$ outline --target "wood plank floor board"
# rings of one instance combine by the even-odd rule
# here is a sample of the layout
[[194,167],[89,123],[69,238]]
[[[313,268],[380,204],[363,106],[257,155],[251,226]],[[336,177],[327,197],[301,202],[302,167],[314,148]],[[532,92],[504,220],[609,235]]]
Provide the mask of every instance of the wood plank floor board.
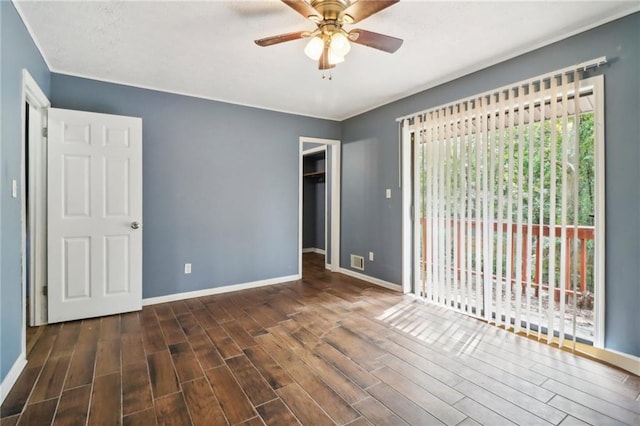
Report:
[[254,417],[257,415],[253,406],[232,374],[228,367],[222,366],[205,371],[207,377],[212,386],[215,395],[219,402],[226,417],[231,424],[241,423]]
[[106,341],[120,338],[120,315],[112,315],[110,316],[102,317],[100,320],[100,324],[99,341]]
[[470,398],[465,397],[454,405],[455,408],[464,413],[470,418],[481,425],[502,426],[513,426],[516,424],[512,422],[486,407]]
[[5,399],[0,408],[0,417],[3,418],[12,416],[21,413],[26,404],[40,373],[42,369],[42,366],[31,367],[27,366],[20,375],[13,387]]
[[345,424],[355,419],[360,415],[335,391],[318,376],[310,371],[309,368],[300,362],[296,355],[290,352],[281,351],[276,355],[276,359],[286,370],[306,393],[311,396],[318,405],[335,421],[339,424]]
[[[456,373],[457,369],[453,366],[446,368],[452,364],[450,360],[444,361],[440,359],[440,363],[436,361],[437,357],[423,356],[399,344],[392,340],[387,340],[382,346],[386,351],[399,359],[401,359],[423,372],[435,378],[448,386],[452,387],[464,380],[460,375]],[[385,357],[381,357],[380,362],[385,363]]]
[[56,333],[51,331],[47,326],[47,330],[43,332],[43,335],[39,338],[37,343],[30,352],[28,359],[29,363],[29,367],[43,366],[47,360],[57,337]]
[[557,395],[549,401],[549,405],[553,406],[566,412],[570,415],[589,424],[596,425],[622,425],[626,424],[612,418],[607,415],[570,400],[560,395]]
[[123,366],[147,360],[142,339],[142,334],[136,333],[129,333],[127,334],[123,334],[121,338],[121,358],[122,364]]
[[146,410],[137,412],[127,416],[123,417],[123,426],[156,426],[157,424],[155,410],[155,406]]
[[170,303],[163,303],[152,306],[155,312],[158,320],[160,322],[176,318],[171,307]]
[[[410,338],[396,334],[389,337],[389,340],[403,346],[416,354],[412,355],[401,356],[403,359],[412,358],[411,363],[417,365],[421,365],[421,358],[426,359],[432,360],[435,364],[448,371],[448,374],[453,374],[463,376],[472,370],[492,378],[520,390],[533,397],[543,402],[548,401],[554,394],[516,375],[507,372],[492,365],[483,362],[475,358],[464,356],[451,357],[450,355],[439,353],[437,347],[429,347]],[[440,377],[436,377],[440,380],[445,381]],[[415,359],[415,355],[421,357]],[[431,372],[435,375],[435,369]],[[388,346],[385,347],[390,350]]]
[[87,385],[78,387],[63,392],[60,398],[53,425],[67,426],[82,425],[86,423],[88,416],[90,396],[91,396],[91,385]]
[[300,422],[305,425],[314,425],[318,426],[331,425],[335,424],[329,417],[318,405],[298,384],[294,383],[281,388],[276,391],[280,397]]
[[365,389],[380,382],[377,378],[332,346],[328,344],[324,343],[316,347],[316,352],[328,362],[343,373],[347,377],[363,389]]
[[464,420],[467,416],[454,408],[449,404],[433,395],[425,389],[407,379],[403,376],[388,367],[384,367],[374,371],[374,374],[384,382],[442,422],[448,425],[455,425]]
[[192,313],[199,324],[203,329],[220,326],[210,313],[204,306],[201,309],[193,310]]
[[543,387],[558,395],[564,397],[577,403],[599,412],[604,413],[613,418],[624,423],[640,425],[640,403],[635,405],[636,412],[629,410],[620,406],[601,399],[582,391],[552,380],[549,380],[543,384]]
[[173,362],[176,371],[180,382],[186,382],[204,376],[202,369],[188,341],[175,344],[169,345],[169,349]]
[[14,415],[10,417],[6,417],[0,418],[0,426],[15,426],[18,422],[20,417],[19,413],[18,415]]
[[224,360],[206,334],[204,333],[189,336],[188,340],[197,359],[204,370],[220,366],[224,364]]
[[234,317],[227,312],[220,304],[214,301],[209,301],[211,302],[205,303],[205,307],[216,321],[220,325],[226,322],[234,321]]
[[110,340],[100,340],[97,345],[95,372],[96,376],[106,375],[120,370],[121,366],[121,340],[117,338]]
[[257,406],[277,398],[275,393],[269,384],[262,376],[247,357],[244,354],[239,356],[227,359],[226,363],[247,396],[254,406]]
[[27,354],[28,364],[0,408],[0,426],[20,424],[114,424],[137,425],[175,424],[196,425],[334,424],[360,426],[383,424],[447,424],[463,426],[514,424],[640,424],[640,377],[483,323],[465,315],[326,270],[323,256],[304,254],[304,280],[142,307],[142,311],[39,327]]
[[435,396],[447,403],[452,405],[464,397],[461,393],[457,391],[452,387],[441,382],[432,376],[425,373],[420,369],[392,355],[385,355],[379,359],[385,366],[390,368],[402,375],[407,379],[427,390]]
[[379,367],[381,365],[375,360],[385,354],[382,350],[351,331],[338,326],[326,334],[323,340],[362,366],[369,371]]
[[180,390],[179,382],[175,372],[171,356],[168,350],[155,352],[147,356],[147,360],[150,380],[152,387],[154,399],[177,392]]
[[560,426],[590,426],[589,423],[584,422],[572,416],[567,415],[564,420],[560,423]]
[[152,318],[144,322],[142,334],[143,338],[143,342],[146,354],[149,354],[167,349],[167,345],[164,338],[161,328],[154,315]]
[[532,370],[540,372],[540,374],[546,374],[549,378],[554,380],[584,391],[591,394],[605,399],[611,402],[615,403],[615,401],[627,401],[631,399],[634,399],[638,396],[630,389],[619,389],[621,388],[612,389],[608,386],[598,386],[598,385],[583,379],[581,376],[553,370],[549,371],[546,367],[537,365],[532,367]]
[[63,356],[71,356],[76,342],[77,342],[80,333],[81,325],[81,321],[71,321],[73,322],[64,323],[59,332],[51,351],[50,357]]
[[233,340],[220,325],[215,327],[208,328],[204,330],[220,354],[225,359],[237,356],[242,354],[242,350],[238,346]]
[[191,416],[194,426],[223,425],[228,424],[227,420],[218,401],[213,392],[208,380],[204,377],[182,384],[183,392],[187,406]]
[[190,336],[204,333],[204,329],[200,325],[193,314],[191,312],[187,312],[182,314],[177,317],[178,322],[183,332],[188,339]]
[[359,402],[354,405],[355,408],[372,423],[376,425],[406,425],[407,423],[399,417],[377,400],[371,397]]
[[114,425],[121,424],[122,420],[121,391],[121,375],[119,372],[103,376],[96,377],[94,381],[91,399],[89,414],[88,425]]
[[279,364],[260,346],[255,346],[244,349],[245,354],[257,369],[271,387],[274,390],[288,385],[293,383],[293,380]]
[[456,385],[456,389],[470,398],[481,404],[504,417],[517,424],[524,425],[546,425],[553,424],[519,407],[507,400],[503,399],[468,381],[464,381]]
[[237,318],[238,323],[253,337],[266,333],[265,329],[249,315],[245,312]]
[[159,398],[155,402],[156,419],[159,426],[171,426],[190,425],[191,421],[187,407],[183,397],[182,393],[177,393]]
[[300,424],[300,423],[293,414],[279,398],[257,407],[257,410],[266,425],[271,426],[289,425]]
[[42,370],[29,399],[29,404],[57,397],[61,394],[68,367],[70,360],[70,356],[63,356],[65,357],[49,358]]
[[122,393],[123,415],[126,415],[153,407],[153,399],[147,364],[145,361],[127,365],[123,367],[122,376]]
[[164,335],[166,343],[169,345],[186,341],[186,337],[182,330],[178,321],[175,317],[174,317],[160,321],[160,326]]
[[239,348],[244,349],[253,346],[257,345],[257,343],[253,337],[236,321],[221,323],[221,325],[227,333],[232,339]]
[[370,394],[408,423],[412,425],[443,425],[444,423],[439,420],[394,389],[390,386],[384,383],[380,383],[367,390]]
[[121,335],[134,334],[141,334],[140,317],[138,312],[130,312],[121,315]]
[[177,317],[185,313],[189,313],[190,311],[189,307],[188,307],[184,301],[178,300],[180,301],[175,301],[170,303],[170,306],[175,316]]
[[48,400],[28,405],[18,421],[17,425],[22,426],[44,425],[51,424],[53,419],[58,401],[57,399],[50,399]]

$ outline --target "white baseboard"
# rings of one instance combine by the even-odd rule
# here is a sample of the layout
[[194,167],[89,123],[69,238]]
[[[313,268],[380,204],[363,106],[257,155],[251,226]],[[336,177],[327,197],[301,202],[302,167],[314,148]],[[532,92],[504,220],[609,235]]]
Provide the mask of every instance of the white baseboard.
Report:
[[402,287],[401,285],[389,282],[376,278],[344,268],[340,268],[339,272],[344,274],[361,280],[366,281],[379,286],[395,291],[402,292]]
[[225,293],[241,290],[248,289],[294,281],[301,279],[301,275],[292,275],[290,276],[278,277],[270,279],[224,286],[188,292],[179,293],[163,296],[149,298],[145,298],[141,301],[143,306],[151,305],[170,302],[193,298],[206,296]]
[[586,354],[594,357],[632,373],[636,375],[640,375],[640,357],[638,357],[610,349],[602,349],[594,348],[584,352]]
[[9,371],[4,379],[0,384],[0,405],[3,403],[6,397],[14,385],[21,373],[24,369],[27,363],[27,361],[24,353],[22,353],[15,362],[11,369]]
[[316,248],[303,248],[302,251],[302,253],[315,253],[323,255],[327,254],[326,253],[324,249]]

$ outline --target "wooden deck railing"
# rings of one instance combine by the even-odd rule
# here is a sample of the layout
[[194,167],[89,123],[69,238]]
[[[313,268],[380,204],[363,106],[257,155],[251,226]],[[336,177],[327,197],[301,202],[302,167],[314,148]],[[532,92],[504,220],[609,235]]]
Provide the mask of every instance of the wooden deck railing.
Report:
[[[540,274],[540,267],[543,238],[552,236],[557,239],[562,238],[562,227],[556,225],[553,229],[548,225],[533,224],[530,230],[528,224],[521,224],[522,234],[522,280],[520,284],[525,288],[527,284],[527,266],[532,263],[526,261],[528,249],[527,243],[528,233],[532,232],[532,242],[536,249],[531,251],[531,256],[535,258],[532,281],[532,285],[535,289],[537,295],[540,288],[548,290],[548,283],[543,283]],[[577,231],[579,250],[578,260],[579,286],[578,294],[584,294],[587,290],[587,241],[594,240],[594,226],[578,226]],[[516,284],[516,276],[515,272],[518,247],[516,241],[519,226],[515,223],[502,223],[502,230],[504,237],[511,231],[513,240],[511,255],[511,269],[508,275],[502,278],[506,281],[510,277],[512,284]],[[449,221],[452,227],[457,227],[457,244],[455,248],[457,252],[457,258],[460,259],[460,231],[463,227],[463,223],[468,224],[464,227],[465,233],[469,225],[475,238],[481,238],[483,225],[478,228],[474,218],[466,221],[454,220]],[[565,286],[565,293],[568,297],[573,294],[571,275],[572,271],[572,258],[571,249],[566,251],[565,261],[566,265]],[[566,231],[567,247],[571,248],[576,232],[573,226],[567,226]],[[428,219],[422,216],[421,221],[422,241],[427,241]],[[427,244],[422,244],[422,257],[423,263],[427,258]],[[558,282],[555,288],[555,299],[559,299],[560,291]],[[494,235],[498,230],[498,222],[494,220],[492,224]],[[459,275],[462,268],[457,268]],[[498,278],[493,274],[494,279]]]

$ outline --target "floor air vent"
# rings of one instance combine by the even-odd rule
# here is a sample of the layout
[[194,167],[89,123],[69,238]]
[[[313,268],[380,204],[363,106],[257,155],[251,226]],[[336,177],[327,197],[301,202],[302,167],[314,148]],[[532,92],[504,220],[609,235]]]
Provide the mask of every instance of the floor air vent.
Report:
[[360,270],[364,270],[364,257],[355,255],[352,254],[350,258],[351,260],[351,268],[357,269]]

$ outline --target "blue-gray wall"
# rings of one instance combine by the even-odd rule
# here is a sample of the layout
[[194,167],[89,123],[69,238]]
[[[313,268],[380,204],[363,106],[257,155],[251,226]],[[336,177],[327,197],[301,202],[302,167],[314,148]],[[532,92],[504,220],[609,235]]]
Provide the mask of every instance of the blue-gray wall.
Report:
[[21,334],[24,321],[22,311],[21,256],[21,213],[20,198],[11,198],[11,180],[15,179],[20,183],[21,145],[21,111],[22,69],[27,69],[45,94],[49,94],[50,80],[49,70],[27,31],[12,2],[0,1],[0,65],[1,70],[0,83],[1,104],[0,127],[0,231],[1,235],[0,254],[0,380],[3,380],[21,352]]
[[[375,251],[375,261],[365,263],[365,274],[396,283],[401,283],[401,199],[398,184],[398,127],[394,119],[415,112],[598,57],[607,56],[609,63],[590,75],[605,75],[606,190],[606,347],[640,356],[640,230],[640,71],[640,13],[632,15],[464,77],[349,119],[342,123],[342,139],[343,148],[341,265],[348,268],[350,253],[365,255],[369,251]],[[385,188],[392,188],[392,199],[385,199]]]
[[[143,297],[148,298],[298,274],[298,153],[300,136],[338,138],[340,133],[340,123],[114,84],[53,73],[51,77],[51,100],[53,107],[143,117]],[[184,275],[184,263],[192,263],[192,274]]]

